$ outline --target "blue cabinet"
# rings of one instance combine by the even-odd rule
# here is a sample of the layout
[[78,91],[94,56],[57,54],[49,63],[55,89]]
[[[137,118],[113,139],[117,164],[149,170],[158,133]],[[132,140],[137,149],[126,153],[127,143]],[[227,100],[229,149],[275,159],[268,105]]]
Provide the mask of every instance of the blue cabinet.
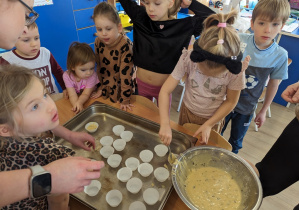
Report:
[[66,61],[68,49],[71,43],[75,41],[85,42],[89,44],[93,47],[93,45],[95,38],[94,33],[96,32],[93,21],[91,17],[93,13],[93,9],[98,3],[104,0],[54,0],[52,5],[37,7],[34,8],[40,15],[36,22],[39,28],[40,37],[41,41],[41,45],[49,49],[52,53],[61,67],[66,71]]
[[81,10],[77,11],[74,11],[75,20],[76,24],[76,26],[78,29],[93,26],[94,24],[94,22],[92,18],[94,8],[90,8],[90,9]]
[[89,8],[94,7],[100,2],[97,0],[72,0],[73,8],[73,10],[79,10],[85,8]]
[[292,61],[288,68],[288,78],[287,80],[283,80],[279,86],[277,93],[273,101],[286,107],[287,103],[281,96],[282,92],[290,85],[294,83],[299,81],[299,56],[298,52],[299,42],[299,29],[297,29],[291,34],[283,34],[280,39],[279,44],[281,46],[286,50],[288,51],[288,57],[293,60]]

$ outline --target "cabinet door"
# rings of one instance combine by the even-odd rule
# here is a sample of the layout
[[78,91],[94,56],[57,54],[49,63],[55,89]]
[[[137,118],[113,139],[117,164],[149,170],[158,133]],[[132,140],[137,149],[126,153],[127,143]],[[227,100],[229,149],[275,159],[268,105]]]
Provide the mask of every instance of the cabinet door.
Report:
[[75,25],[73,11],[72,7],[71,0],[55,0],[53,5],[44,6],[36,7],[34,8],[40,15],[36,22],[39,28],[40,37],[41,41],[41,46],[45,47],[50,50],[61,67],[66,71],[66,61],[69,45],[74,41],[78,41],[78,38]]
[[95,7],[98,3],[102,2],[104,0],[72,0],[73,8],[73,10],[78,10],[82,9]]
[[74,10],[75,20],[77,28],[78,29],[87,27],[95,25],[94,24],[94,22],[92,18],[93,12],[93,8],[89,9],[75,11]]
[[279,40],[279,45],[288,51],[288,57],[293,60],[292,61],[288,68],[288,78],[287,80],[283,80],[280,84],[277,92],[273,100],[275,102],[286,107],[287,103],[281,96],[282,92],[290,85],[299,81],[299,62],[298,47],[295,46],[299,46],[299,37],[295,37],[287,35],[282,35],[280,41]]
[[80,42],[84,42],[88,44],[94,43],[96,37],[95,32],[96,34],[96,30],[95,27],[92,27],[83,29],[77,31],[78,33],[79,40]]

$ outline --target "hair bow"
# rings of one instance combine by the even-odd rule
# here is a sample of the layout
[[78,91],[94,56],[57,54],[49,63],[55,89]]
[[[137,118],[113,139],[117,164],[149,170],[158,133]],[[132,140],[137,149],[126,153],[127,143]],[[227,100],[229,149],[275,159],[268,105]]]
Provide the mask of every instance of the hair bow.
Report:
[[224,64],[229,71],[234,74],[238,74],[241,72],[242,66],[242,62],[241,62],[243,55],[241,51],[238,56],[225,57],[218,55],[213,54],[200,48],[198,45],[198,41],[196,41],[193,46],[193,50],[190,56],[190,59],[194,62],[202,62],[206,60],[208,60],[216,62],[222,64]]

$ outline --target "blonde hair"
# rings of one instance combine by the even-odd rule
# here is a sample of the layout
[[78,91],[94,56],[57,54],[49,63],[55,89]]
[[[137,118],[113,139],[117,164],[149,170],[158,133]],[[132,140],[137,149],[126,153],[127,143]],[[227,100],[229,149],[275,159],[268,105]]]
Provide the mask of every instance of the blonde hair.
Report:
[[[240,52],[240,40],[238,34],[236,30],[232,25],[237,17],[237,11],[234,10],[227,14],[223,14],[221,13],[217,14],[213,14],[206,18],[204,22],[204,28],[202,32],[198,41],[198,45],[203,49],[213,54],[222,56],[226,57],[233,56],[238,56]],[[224,64],[221,64],[207,60],[208,67],[213,68],[217,68]],[[217,27],[218,23],[226,23],[226,27]],[[218,40],[223,40],[223,44],[217,44]]]
[[37,26],[36,22],[35,22],[31,23],[31,24],[27,26],[28,30],[31,30],[37,28],[38,30],[38,26]]
[[89,62],[96,62],[96,58],[95,54],[93,50],[88,44],[84,43],[76,42],[74,42],[70,45],[67,57],[67,68],[69,71],[68,70],[69,75],[71,73],[75,74],[75,72],[73,70],[76,66],[83,65]]
[[121,21],[116,9],[115,7],[110,4],[106,2],[100,2],[94,9],[93,15],[92,17],[94,21],[97,16],[106,16],[109,20],[117,25],[121,23]]
[[[174,5],[169,9],[168,10],[168,17],[170,18],[174,18],[177,14],[180,9],[181,1],[182,0],[174,0]],[[169,0],[167,1],[171,1],[173,0]]]
[[30,69],[23,67],[15,65],[2,65],[0,68],[0,124],[7,124],[12,131],[16,133],[19,128],[13,117],[13,111],[18,110],[18,104],[24,97],[28,92],[32,85],[34,78],[38,79],[43,85],[43,83]]
[[290,5],[288,1],[286,0],[259,0],[252,13],[252,23],[253,21],[253,24],[257,17],[265,17],[265,18],[270,20],[271,21],[283,19],[282,20],[283,25],[286,22],[290,15]]

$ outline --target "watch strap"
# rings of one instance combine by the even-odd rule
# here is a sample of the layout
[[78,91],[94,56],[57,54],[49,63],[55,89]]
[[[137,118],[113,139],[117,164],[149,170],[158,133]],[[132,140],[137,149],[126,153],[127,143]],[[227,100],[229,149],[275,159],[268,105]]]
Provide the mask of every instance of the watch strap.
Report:
[[32,176],[33,176],[46,171],[43,167],[39,165],[34,165],[36,166],[31,166],[30,168],[32,172]]
[[32,198],[36,198],[47,195],[48,194],[51,192],[51,174],[47,171],[41,166],[39,165],[34,165],[36,166],[28,167],[31,169],[32,173],[29,183],[30,193],[30,197]]

